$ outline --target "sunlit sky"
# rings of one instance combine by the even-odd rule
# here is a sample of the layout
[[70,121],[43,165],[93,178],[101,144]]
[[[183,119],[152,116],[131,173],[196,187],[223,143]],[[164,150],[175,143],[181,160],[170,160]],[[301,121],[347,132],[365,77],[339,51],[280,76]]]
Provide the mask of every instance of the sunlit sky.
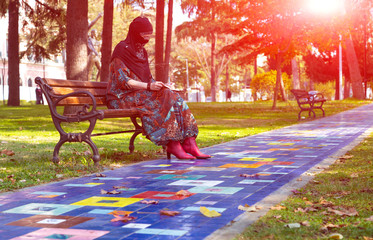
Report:
[[313,13],[320,14],[334,14],[343,13],[344,11],[344,5],[343,0],[307,0],[307,9]]

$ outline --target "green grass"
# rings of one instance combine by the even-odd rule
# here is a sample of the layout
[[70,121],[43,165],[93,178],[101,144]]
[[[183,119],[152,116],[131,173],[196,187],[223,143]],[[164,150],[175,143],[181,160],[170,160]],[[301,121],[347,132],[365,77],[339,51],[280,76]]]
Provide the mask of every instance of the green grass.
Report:
[[[297,192],[279,205],[286,209],[278,210],[271,210],[264,216],[255,223],[248,227],[243,234],[237,236],[237,240],[256,239],[328,239],[332,233],[338,233],[342,235],[344,239],[372,239],[373,235],[373,173],[372,169],[373,159],[373,134],[359,145],[338,160],[326,170],[319,174],[303,188],[296,191]],[[301,225],[301,228],[288,228],[283,225],[289,223],[301,223],[307,221],[309,226]],[[314,211],[304,211],[308,207],[312,207]],[[347,216],[342,213],[349,213],[353,216]]]
[[[127,164],[156,158],[164,156],[162,148],[153,144],[140,134],[135,142],[135,154],[128,154],[128,145],[131,134],[122,134],[94,137],[93,139],[100,151],[101,159],[99,168],[94,167],[90,155],[90,149],[88,145],[79,143],[65,143],[60,150],[60,164],[56,165],[51,162],[54,147],[60,137],[51,120],[48,107],[39,105],[25,105],[20,107],[12,107],[0,106],[0,151],[7,150],[13,151],[15,155],[0,154],[0,191],[4,192],[48,182],[85,175],[91,173],[123,166]],[[279,102],[277,110],[271,110],[272,102],[257,102],[253,103],[188,103],[197,120],[200,132],[197,141],[200,147],[205,147],[247,136],[271,130],[298,123],[297,119],[298,109],[296,102]],[[370,101],[344,100],[342,101],[328,101],[325,105],[326,116],[330,115],[368,103]],[[131,127],[132,123],[126,119],[108,119],[98,122],[94,132],[117,131]],[[71,129],[84,131],[87,123],[65,124],[66,129]]]

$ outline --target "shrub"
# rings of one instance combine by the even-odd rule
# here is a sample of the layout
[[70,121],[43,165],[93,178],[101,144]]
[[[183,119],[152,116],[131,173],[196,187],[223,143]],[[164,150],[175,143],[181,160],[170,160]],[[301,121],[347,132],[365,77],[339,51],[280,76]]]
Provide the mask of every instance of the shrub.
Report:
[[[251,83],[251,87],[253,91],[253,94],[257,94],[258,98],[263,100],[272,99],[273,99],[273,96],[276,83],[276,77],[277,71],[273,70],[271,70],[271,71],[256,75],[252,80]],[[290,78],[289,77],[286,73],[282,73],[282,77],[284,84],[284,86],[286,93],[290,90],[291,82]]]

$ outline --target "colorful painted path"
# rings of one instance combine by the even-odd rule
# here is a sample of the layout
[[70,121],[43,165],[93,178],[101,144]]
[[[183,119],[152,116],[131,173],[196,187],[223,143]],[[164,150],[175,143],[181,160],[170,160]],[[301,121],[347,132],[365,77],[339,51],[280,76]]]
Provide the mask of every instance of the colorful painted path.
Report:
[[[194,240],[210,238],[214,232],[240,217],[244,212],[238,209],[238,205],[254,205],[266,197],[301,175],[314,166],[354,141],[373,126],[373,104],[324,118],[245,138],[204,149],[205,152],[214,156],[211,160],[187,161],[158,159],[110,171],[103,172],[104,176],[95,175],[29,188],[13,193],[0,195],[0,239],[22,240],[27,239],[67,239],[72,240],[111,239],[173,239]],[[136,218],[127,222],[112,222],[114,211]],[[221,213],[220,217],[210,218],[201,214],[200,206]],[[160,215],[161,210],[179,211],[177,216]],[[114,195],[102,194],[101,190],[122,192]],[[179,195],[182,189],[190,192],[191,196]],[[156,200],[159,204],[147,204],[142,200]]]

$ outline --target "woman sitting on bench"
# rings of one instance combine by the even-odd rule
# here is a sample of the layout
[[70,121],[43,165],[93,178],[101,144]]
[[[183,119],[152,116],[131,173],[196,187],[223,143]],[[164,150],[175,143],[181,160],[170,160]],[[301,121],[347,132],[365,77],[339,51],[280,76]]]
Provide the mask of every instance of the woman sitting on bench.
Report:
[[143,17],[138,17],[131,22],[127,36],[125,40],[120,42],[115,48],[112,55],[110,67],[110,77],[107,92],[107,102],[108,108],[118,109],[123,108],[134,107],[140,110],[143,114],[141,118],[146,137],[155,144],[167,147],[167,158],[170,159],[171,153],[179,159],[193,159],[197,158],[202,159],[210,158],[212,156],[201,153],[196,143],[195,139],[198,134],[198,129],[196,121],[187,105],[181,97],[176,93],[169,89],[169,86],[160,81],[155,81],[152,77],[149,66],[147,52],[144,46],[149,40],[153,32],[152,26],[149,20]]

